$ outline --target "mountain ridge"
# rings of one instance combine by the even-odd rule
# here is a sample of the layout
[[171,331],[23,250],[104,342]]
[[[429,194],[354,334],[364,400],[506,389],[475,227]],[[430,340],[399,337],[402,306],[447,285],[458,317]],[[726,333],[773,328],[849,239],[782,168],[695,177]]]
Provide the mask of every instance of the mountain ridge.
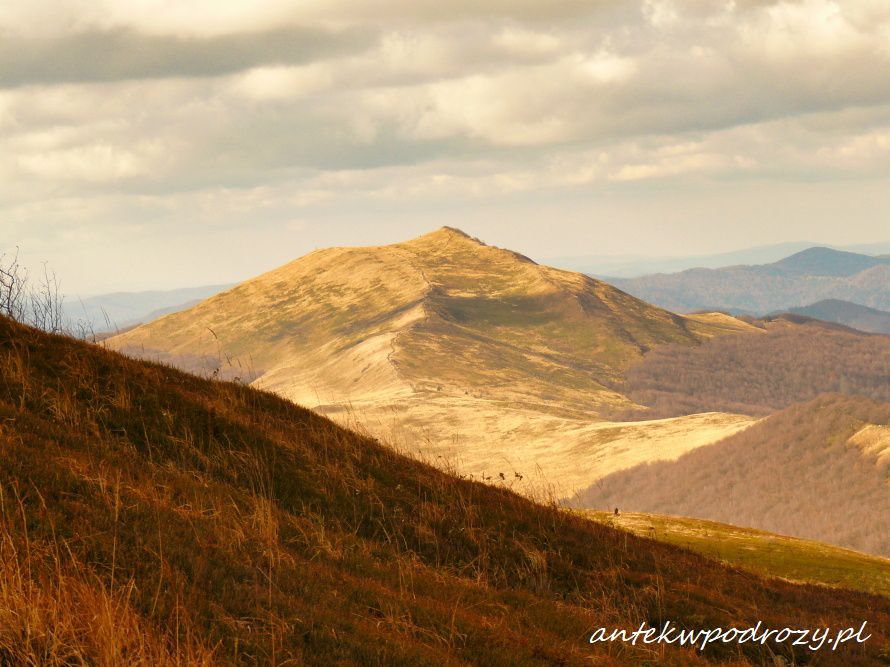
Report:
[[[271,284],[278,289],[287,289],[286,279],[307,264],[314,270],[334,274],[327,266],[334,263],[373,264],[380,261],[377,253],[395,254],[400,267],[410,266],[417,273],[410,275],[403,270],[398,276],[399,285],[404,293],[396,308],[378,314],[377,319],[385,315],[397,323],[399,331],[410,330],[424,321],[437,320],[436,324],[461,326],[475,313],[469,312],[480,294],[495,305],[515,291],[513,283],[522,285],[521,297],[530,302],[536,294],[545,294],[551,299],[556,292],[575,302],[565,304],[574,320],[591,312],[605,315],[613,323],[617,318],[603,300],[616,299],[633,306],[627,311],[647,306],[622,295],[594,278],[542,266],[520,254],[486,245],[453,228],[444,228],[405,243],[367,248],[335,248],[319,250],[233,288],[244,301],[248,297],[269,303],[270,298],[251,288],[256,285]],[[662,338],[696,340],[696,334],[709,332],[716,327],[684,319],[664,311],[651,310],[643,316],[668,329]],[[621,338],[638,352],[647,348],[651,337],[638,322],[621,332]],[[232,289],[208,299],[193,310],[210,310],[234,293]],[[342,290],[349,278],[335,277],[324,286],[334,293]],[[448,264],[458,257],[465,263],[459,268],[467,275],[451,273]],[[474,338],[491,342],[493,338],[480,331],[473,331]],[[382,287],[379,277],[365,267],[360,267],[371,274],[374,287]],[[135,338],[150,325],[128,333],[122,339]],[[486,262],[496,265],[503,271],[500,275],[487,269]],[[225,326],[209,327],[218,335]],[[390,262],[382,268],[392,271],[394,262]],[[472,280],[487,280],[482,288]],[[355,305],[341,302],[334,304],[340,307]]]
[[[579,439],[590,446],[574,456],[589,456],[606,465],[605,447],[626,451],[638,435],[666,456],[746,426],[752,421],[737,415],[709,416],[652,425],[607,425],[602,415],[631,406],[627,397],[611,388],[626,368],[650,349],[668,343],[694,345],[710,336],[757,329],[731,317],[682,317],[650,305],[594,278],[541,265],[519,254],[482,243],[453,228],[443,228],[412,240],[387,246],[320,249],[180,312],[108,340],[112,348],[224,377],[236,375],[353,426],[360,424],[382,438],[422,450],[429,456],[463,460],[464,469],[479,475],[511,469],[527,474],[545,458],[565,472],[568,486],[584,481],[560,460]],[[663,428],[664,438],[652,437],[656,427]],[[694,426],[702,428],[692,437],[686,430]],[[615,442],[603,439],[610,432],[617,435]]]

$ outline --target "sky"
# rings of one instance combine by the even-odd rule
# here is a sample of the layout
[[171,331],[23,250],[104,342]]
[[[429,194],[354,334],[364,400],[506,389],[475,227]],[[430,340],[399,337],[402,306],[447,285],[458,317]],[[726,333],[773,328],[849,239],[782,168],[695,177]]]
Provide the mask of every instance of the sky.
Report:
[[243,280],[322,246],[388,244],[447,225],[538,259],[586,255],[697,255],[785,241],[807,240],[836,245],[890,241],[890,4],[885,0],[374,0],[14,0],[0,4],[0,252],[19,248],[27,264],[50,263],[70,294],[169,288]]

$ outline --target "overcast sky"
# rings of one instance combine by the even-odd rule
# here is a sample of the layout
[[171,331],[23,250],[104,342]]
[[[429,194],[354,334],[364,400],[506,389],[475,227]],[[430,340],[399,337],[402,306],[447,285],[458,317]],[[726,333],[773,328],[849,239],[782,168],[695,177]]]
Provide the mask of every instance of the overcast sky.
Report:
[[69,290],[83,295],[110,290],[178,287],[245,278],[322,246],[392,243],[446,224],[537,258],[591,254],[677,255],[716,252],[793,239],[839,244],[890,241],[890,3],[885,0],[588,0],[116,0],[14,0],[0,3],[0,250],[20,246],[28,262],[50,261]]

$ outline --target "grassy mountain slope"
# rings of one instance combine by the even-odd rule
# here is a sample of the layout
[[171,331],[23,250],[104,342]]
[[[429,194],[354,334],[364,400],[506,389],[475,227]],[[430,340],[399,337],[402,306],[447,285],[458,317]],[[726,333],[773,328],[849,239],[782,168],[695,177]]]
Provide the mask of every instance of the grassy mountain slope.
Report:
[[861,398],[825,396],[805,404],[795,405],[722,442],[690,452],[674,462],[643,465],[608,476],[577,496],[579,506],[594,508],[618,507],[631,511],[694,517],[757,528],[777,533],[825,542],[880,555],[890,555],[890,427],[890,405]]
[[694,269],[672,274],[659,274],[629,279],[614,279],[613,284],[646,301],[677,312],[687,312],[704,309],[739,311],[762,314],[798,307],[824,299],[841,299],[884,310],[890,309],[890,258],[864,255],[823,248],[812,248],[772,264],[734,266],[717,269]]
[[[559,398],[562,404],[589,413],[592,395],[605,402],[622,400],[602,385],[651,347],[670,342],[695,343],[707,330],[707,325],[691,322],[642,302],[584,275],[547,268],[509,251],[487,246],[455,230],[445,228],[412,241],[385,247],[328,249],[316,252],[216,296],[195,307],[128,333],[115,342],[121,347],[159,349],[166,354],[217,357],[218,348],[244,363],[250,356],[266,387],[297,398],[343,394],[351,399],[360,393],[439,389],[457,391],[495,381],[504,398],[526,401]],[[318,360],[326,371],[304,371],[305,360]],[[342,360],[366,362],[356,369]]]
[[713,321],[675,316],[587,276],[542,266],[507,250],[491,247],[447,227],[417,239],[385,247],[320,250],[185,310],[111,339],[108,345],[131,354],[166,360],[189,370],[251,378],[256,385],[310,406],[345,423],[361,423],[373,433],[435,457],[444,456],[474,475],[520,472],[527,481],[544,461],[574,474],[558,478],[566,492],[595,477],[594,465],[616,451],[638,452],[637,459],[671,456],[744,428],[751,421],[733,414],[665,423],[659,436],[650,424],[638,433],[631,424],[604,431],[601,414],[633,406],[625,396],[609,388],[645,351],[667,343],[689,346],[709,337],[751,327],[731,317]]
[[871,333],[890,334],[890,312],[874,309],[851,302],[834,299],[827,299],[802,307],[789,309],[789,312],[821,320],[841,324],[862,331]]
[[611,511],[584,510],[584,515],[607,525],[627,530],[639,535],[683,547],[740,568],[765,576],[778,577],[792,581],[824,584],[890,596],[890,559],[870,555],[817,542],[775,534],[764,531],[694,518],[627,512],[616,515]]
[[[646,414],[664,417],[708,411],[725,411],[756,415],[766,415],[795,403],[808,401],[825,392],[864,396],[890,403],[890,337],[865,334],[840,326],[792,316],[783,316],[762,322],[762,335],[738,335],[717,337],[696,347],[668,346],[654,350],[627,371],[625,380],[614,387],[639,403],[650,407]],[[637,410],[628,414],[642,414]]]
[[761,580],[673,547],[624,534],[556,509],[536,505],[506,490],[461,480],[397,454],[278,397],[239,385],[215,383],[58,337],[51,337],[0,319],[0,634],[1,661],[11,664],[439,664],[640,664],[654,658],[662,664],[693,664],[720,660],[760,664],[776,652],[801,664],[813,658],[798,647],[710,645],[703,655],[671,646],[654,656],[648,648],[585,643],[591,628],[671,621],[694,628],[763,623],[770,627],[857,627],[867,617],[873,636],[866,644],[849,643],[832,656],[848,665],[877,663],[890,647],[890,604],[886,599],[850,592]]

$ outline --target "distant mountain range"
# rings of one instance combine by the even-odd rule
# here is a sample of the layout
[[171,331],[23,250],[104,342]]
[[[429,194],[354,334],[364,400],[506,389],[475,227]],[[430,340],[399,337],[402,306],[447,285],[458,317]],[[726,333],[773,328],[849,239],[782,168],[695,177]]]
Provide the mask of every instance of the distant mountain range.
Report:
[[676,312],[693,312],[699,310],[722,310],[737,313],[762,314],[806,306],[827,299],[845,300],[880,310],[890,310],[890,256],[874,256],[819,247],[815,247],[797,253],[771,264],[730,266],[718,269],[692,269],[672,274],[657,274],[631,279],[616,278],[611,280],[614,285],[639,298]]
[[[776,262],[793,254],[810,248],[823,246],[816,242],[796,241],[777,244],[752,247],[729,252],[706,255],[678,256],[587,255],[547,258],[548,263],[558,267],[603,277],[632,278],[659,273],[673,273],[695,268],[721,268],[730,266],[766,264]],[[824,246],[835,250],[872,255],[890,254],[890,243],[875,243],[844,246]]]
[[65,316],[73,323],[81,322],[96,333],[125,329],[192,306],[212,295],[231,287],[231,285],[210,285],[198,287],[159,291],[127,292],[119,292],[99,295],[83,299],[67,298],[64,303]]
[[729,252],[706,255],[676,256],[624,256],[592,255],[568,256],[552,258],[546,261],[558,267],[598,276],[631,278],[658,273],[672,273],[694,268],[717,268],[745,264],[762,264],[776,261],[817,244],[806,242],[789,242],[778,244],[754,247]]

